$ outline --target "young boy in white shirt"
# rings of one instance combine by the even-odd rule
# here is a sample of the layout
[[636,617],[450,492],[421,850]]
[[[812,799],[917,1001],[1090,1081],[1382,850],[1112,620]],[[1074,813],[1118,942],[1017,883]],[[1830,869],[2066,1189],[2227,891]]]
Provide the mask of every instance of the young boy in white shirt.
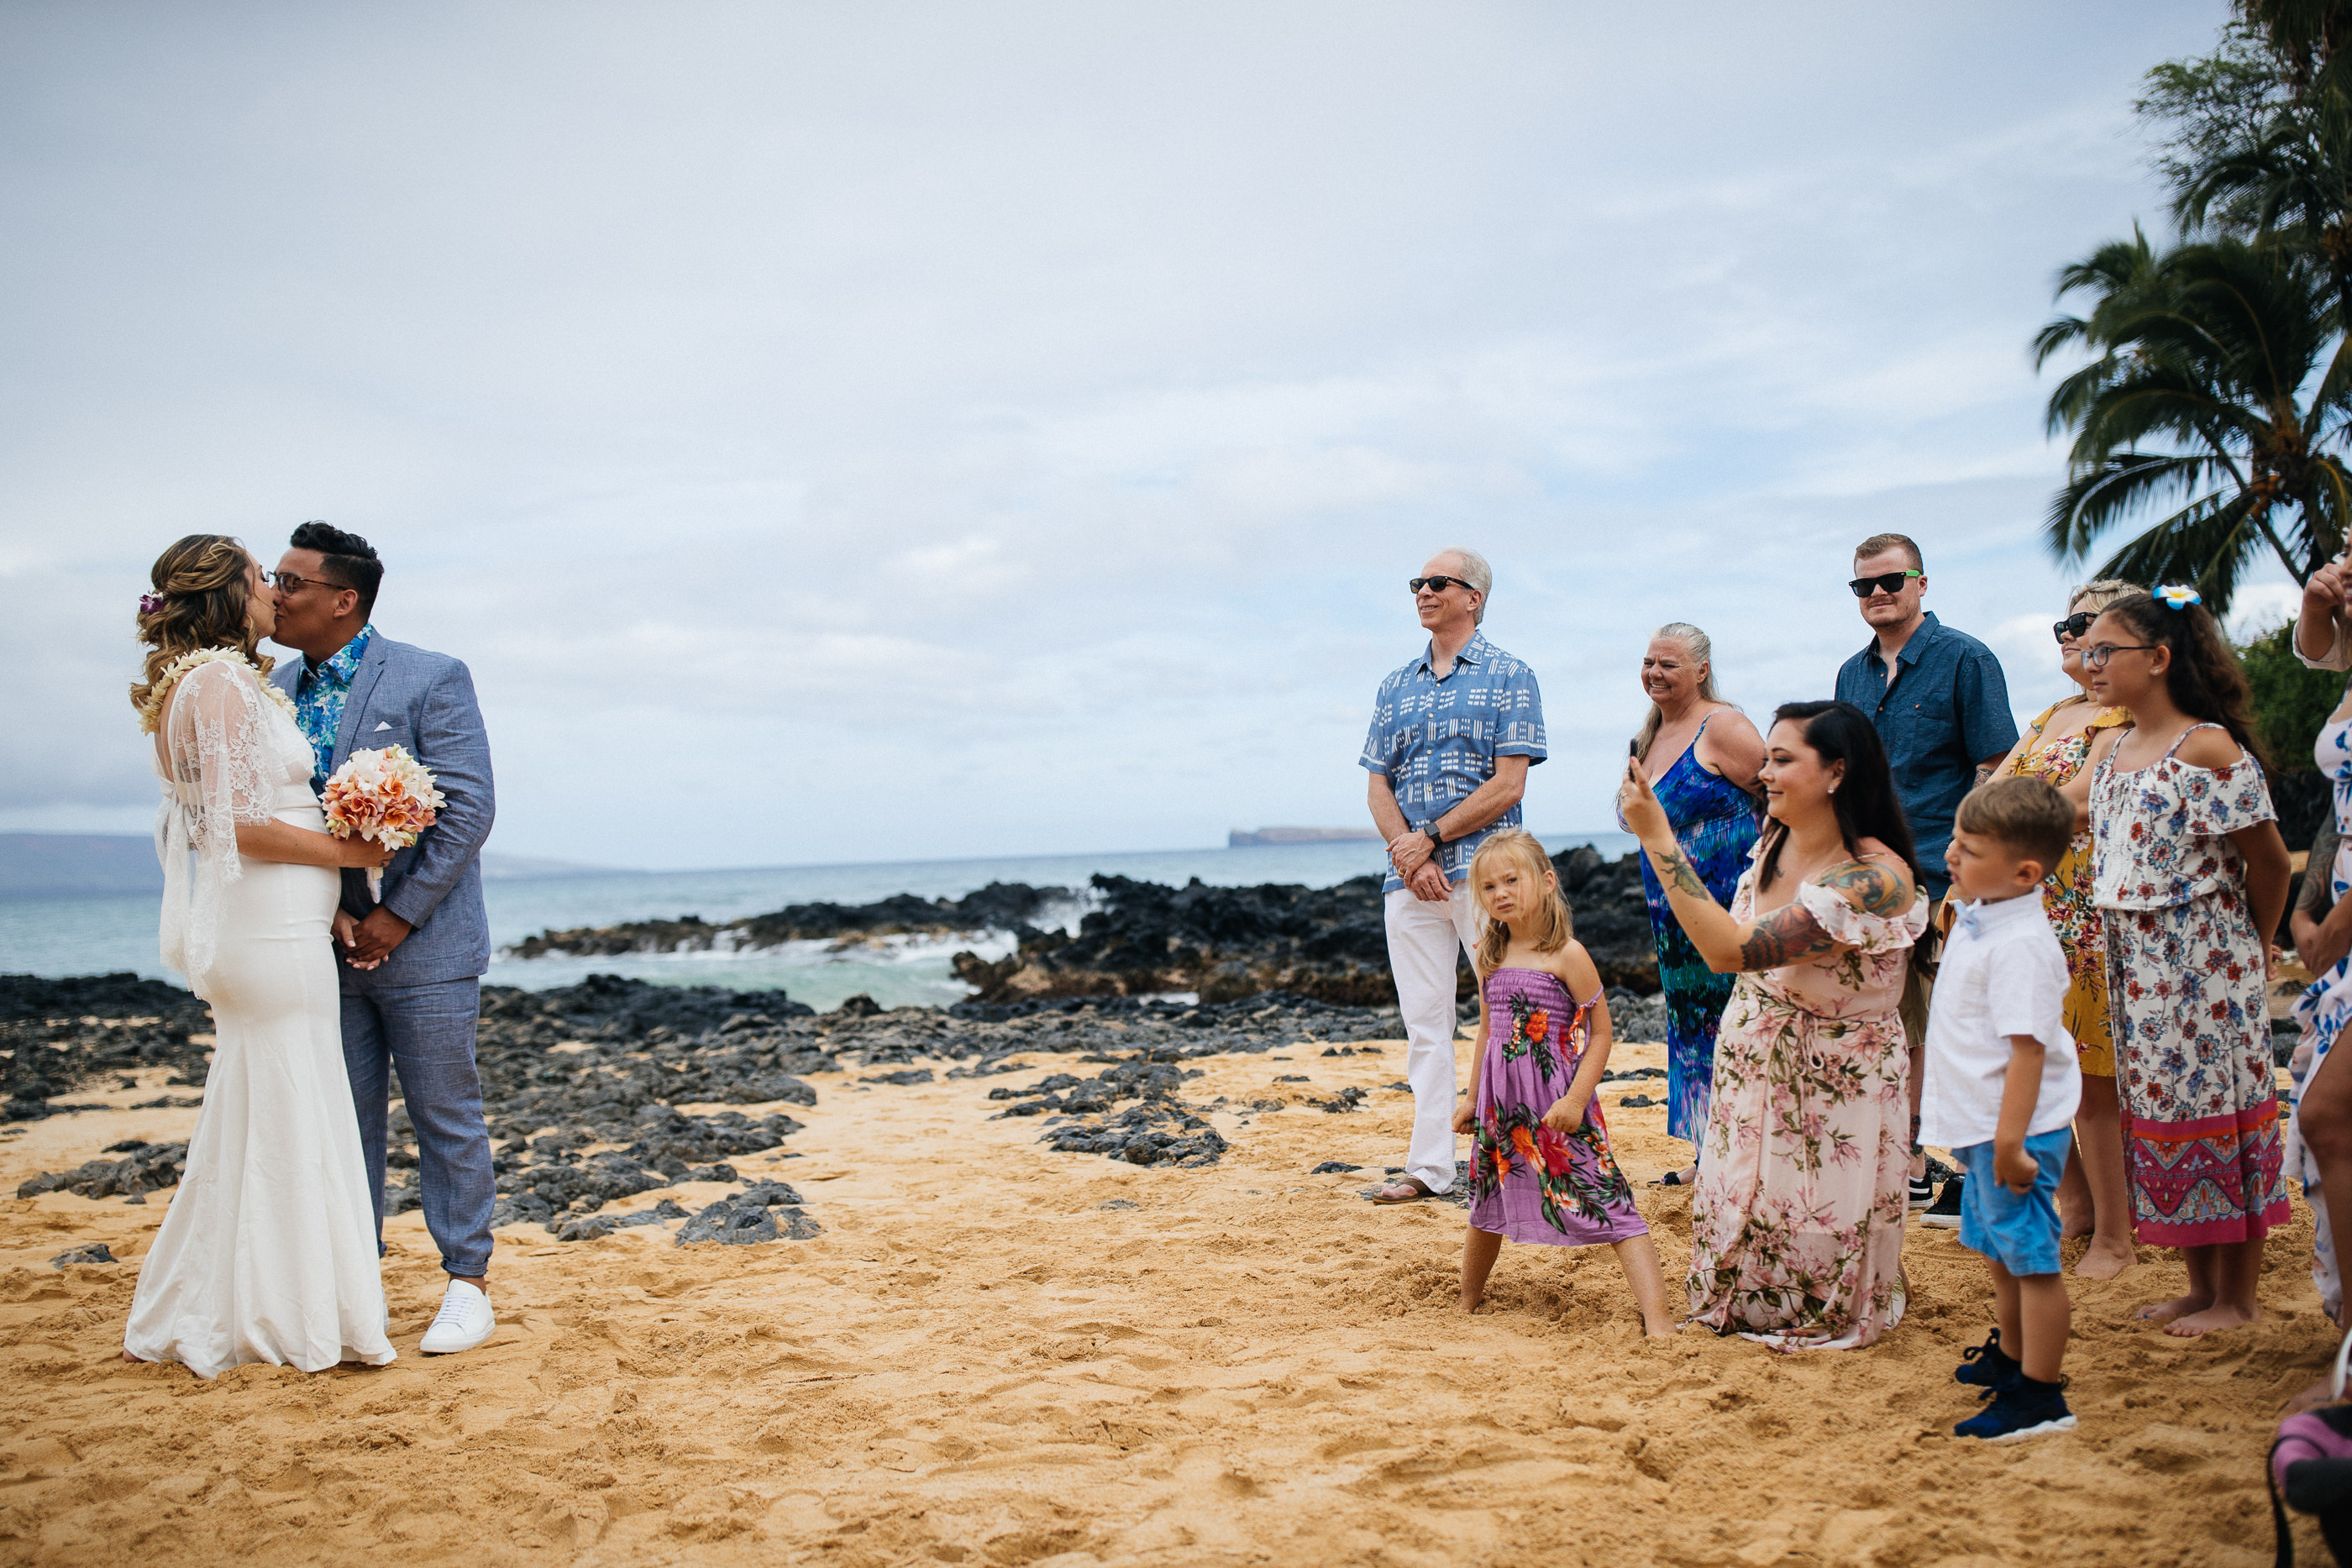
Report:
[[1921,1141],[1950,1148],[1963,1168],[1959,1241],[1986,1256],[1993,1284],[1997,1326],[1985,1345],[1969,1352],[1955,1378],[1988,1391],[1989,1408],[1955,1427],[1956,1436],[2000,1441],[2074,1428],[2060,1375],[2071,1320],[2060,1261],[2061,1221],[2054,1203],[2082,1088],[2074,1044],[2061,1020],[2068,977],[2063,953],[2046,918],[2039,886],[2067,850],[2074,830],[2074,806],[2042,779],[2011,778],[1990,783],[1964,800],[1946,859],[1959,914],[1943,953],[1927,1030]]

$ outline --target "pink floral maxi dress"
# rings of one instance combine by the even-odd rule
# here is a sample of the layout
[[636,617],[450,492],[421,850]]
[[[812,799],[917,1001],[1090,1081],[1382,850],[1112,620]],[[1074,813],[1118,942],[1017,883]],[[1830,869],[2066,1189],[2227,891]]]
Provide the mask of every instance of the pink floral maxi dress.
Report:
[[2226,835],[2275,818],[2259,766],[2251,757],[2232,767],[2208,770],[2177,758],[2178,740],[2163,758],[2137,771],[2117,771],[2109,754],[2095,773],[2091,798],[2097,904],[2106,914],[2110,1001],[2137,1239],[2155,1246],[2193,1247],[2258,1239],[2288,1218],[2265,980],[2265,947],[2246,900],[2242,856]]
[[[1815,960],[1739,976],[1718,1030],[1714,1090],[1693,1201],[1688,1291],[1694,1322],[1790,1349],[1866,1346],[1902,1318],[1906,1289],[1901,1268],[1909,1164],[1908,1057],[1898,1010],[1910,950],[1927,921],[1924,896],[1899,916],[1861,913],[1835,891],[1810,883],[1799,886],[1796,899],[1842,946]],[[1741,878],[1729,913],[1742,922],[1754,915],[1756,866]]]

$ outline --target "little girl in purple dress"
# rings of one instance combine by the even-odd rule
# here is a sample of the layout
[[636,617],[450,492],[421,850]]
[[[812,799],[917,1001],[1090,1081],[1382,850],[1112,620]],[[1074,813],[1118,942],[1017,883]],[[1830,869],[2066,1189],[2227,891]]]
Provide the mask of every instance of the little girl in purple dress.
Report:
[[1555,873],[1538,841],[1522,831],[1506,830],[1488,838],[1474,855],[1468,878],[1486,921],[1475,957],[1482,988],[1475,1095],[1456,1117],[1455,1131],[1474,1135],[1470,1210],[1460,1297],[1465,1311],[1476,1308],[1503,1239],[1557,1246],[1612,1245],[1651,1335],[1676,1333],[1655,1249],[1625,1178],[1611,1153],[1597,1093],[1612,1040],[1599,972],[1575,940]]

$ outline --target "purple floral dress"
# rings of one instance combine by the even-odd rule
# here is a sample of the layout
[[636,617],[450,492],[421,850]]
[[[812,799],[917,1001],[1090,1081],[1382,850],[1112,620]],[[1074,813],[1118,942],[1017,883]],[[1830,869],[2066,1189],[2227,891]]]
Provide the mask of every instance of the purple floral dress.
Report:
[[2258,1239],[2289,1219],[2268,1008],[2264,944],[2247,903],[2242,856],[2227,835],[2274,818],[2261,768],[2252,757],[2220,769],[2202,768],[2174,755],[2197,725],[2158,760],[2134,771],[2118,771],[2110,752],[2095,774],[2091,798],[2097,904],[2105,912],[2111,1007],[2137,1240],[2153,1246],[2190,1247]]
[[1542,1124],[1543,1114],[1569,1090],[1589,1037],[1589,1015],[1599,996],[1579,1006],[1556,975],[1534,969],[1499,967],[1484,983],[1489,1037],[1479,1068],[1469,1223],[1476,1228],[1522,1242],[1573,1246],[1619,1242],[1647,1232],[1631,1188],[1610,1152],[1598,1092],[1589,1103],[1579,1129],[1565,1136]]

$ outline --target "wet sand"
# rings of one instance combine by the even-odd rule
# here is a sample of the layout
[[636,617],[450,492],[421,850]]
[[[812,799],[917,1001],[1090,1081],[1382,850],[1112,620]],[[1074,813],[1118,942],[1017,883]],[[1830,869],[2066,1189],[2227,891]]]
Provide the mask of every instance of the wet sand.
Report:
[[[1909,1315],[1872,1350],[1788,1355],[1698,1332],[1646,1342],[1611,1255],[1507,1245],[1480,1315],[1454,1310],[1463,1211],[1439,1203],[1375,1208],[1355,1196],[1401,1155],[1409,1116],[1401,1043],[1378,1055],[1323,1059],[1303,1050],[1206,1060],[1188,1099],[1370,1089],[1365,1111],[1217,1113],[1233,1149],[1211,1170],[1148,1170],[1039,1148],[1034,1119],[992,1120],[986,1089],[1068,1068],[1045,1057],[1031,1075],[863,1090],[827,1075],[787,1158],[737,1163],[796,1185],[825,1233],[810,1242],[677,1249],[657,1227],[562,1245],[533,1226],[502,1231],[491,1284],[502,1327],[480,1351],[429,1361],[415,1354],[441,1281],[418,1214],[392,1221],[386,1270],[398,1363],[314,1375],[255,1365],[203,1384],[180,1368],[115,1361],[136,1270],[167,1200],[0,1199],[0,1563],[1201,1563],[2246,1564],[2271,1560],[2263,1462],[2280,1406],[2323,1369],[2335,1343],[2308,1279],[2309,1211],[2270,1245],[2260,1326],[2182,1342],[2128,1321],[2132,1307],[2180,1291],[2182,1270],[2156,1250],[2116,1282],[2074,1281],[2073,1433],[2005,1446],[1962,1443],[1948,1428],[1977,1406],[1949,1371],[1990,1325],[1983,1267],[1949,1232],[1911,1227]],[[1656,1109],[1617,1109],[1640,1081],[1604,1090],[1619,1157],[1636,1183],[1676,1295],[1687,1252],[1688,1193],[1645,1184],[1688,1157]],[[184,1137],[193,1110],[122,1111],[54,1117],[0,1143],[0,1187],[93,1157],[117,1139]],[[104,1240],[123,1264],[52,1270],[50,1256]],[[1662,1048],[1625,1045],[1612,1066],[1664,1065]],[[2308,1522],[2297,1533],[2306,1562],[2327,1561]],[[1327,1159],[1364,1165],[1355,1175],[1307,1175]],[[731,1188],[679,1188],[688,1207]]]

